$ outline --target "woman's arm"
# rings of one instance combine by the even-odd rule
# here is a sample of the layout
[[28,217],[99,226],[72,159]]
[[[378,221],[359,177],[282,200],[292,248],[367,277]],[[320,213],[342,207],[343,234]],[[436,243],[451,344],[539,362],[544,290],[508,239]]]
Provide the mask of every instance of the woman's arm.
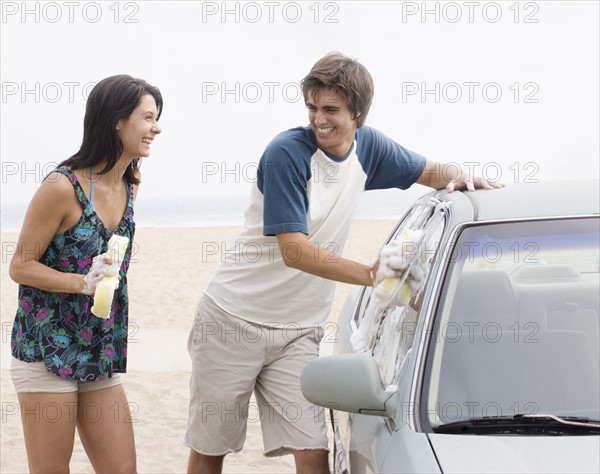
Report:
[[81,293],[84,289],[84,275],[57,271],[39,262],[54,236],[75,224],[81,215],[82,210],[73,190],[72,186],[67,177],[59,173],[54,173],[44,180],[33,198],[27,210],[17,244],[17,249],[12,258],[9,269],[9,275],[17,283],[39,288],[46,291],[72,293]]

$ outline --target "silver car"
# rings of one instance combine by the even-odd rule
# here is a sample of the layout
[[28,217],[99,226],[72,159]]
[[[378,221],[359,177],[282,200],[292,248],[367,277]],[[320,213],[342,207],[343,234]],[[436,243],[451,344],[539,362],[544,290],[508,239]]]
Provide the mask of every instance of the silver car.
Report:
[[333,356],[320,357],[305,368],[300,385],[307,400],[330,409],[334,428],[336,472],[405,472],[600,473],[599,288],[600,254],[599,181],[516,183],[499,190],[464,193],[433,192],[421,198],[411,207],[387,241],[402,247],[402,276],[382,281],[376,288],[358,287],[348,299],[339,318],[338,342]]

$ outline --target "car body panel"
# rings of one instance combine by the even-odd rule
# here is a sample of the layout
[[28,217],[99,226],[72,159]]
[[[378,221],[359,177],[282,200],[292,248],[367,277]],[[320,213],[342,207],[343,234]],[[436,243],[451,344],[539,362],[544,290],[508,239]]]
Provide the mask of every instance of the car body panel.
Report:
[[476,220],[481,221],[489,220],[582,215],[599,213],[600,205],[600,197],[597,185],[598,180],[567,180],[563,181],[547,181],[536,183],[523,183],[510,185],[502,189],[495,190],[493,194],[485,191],[477,191],[466,195],[472,202],[477,214]]
[[[426,434],[413,431],[405,424],[394,432],[390,444],[390,448],[380,469],[380,472],[385,473],[412,472],[441,473],[434,451]],[[403,471],[398,471],[400,466]]]
[[[427,362],[435,323],[444,300],[445,280],[450,277],[449,272],[455,243],[466,229],[485,224],[515,225],[524,222],[547,222],[551,226],[554,219],[584,217],[597,219],[600,212],[600,185],[596,180],[512,184],[500,190],[480,190],[468,193],[439,191],[431,193],[420,199],[436,199],[450,204],[444,215],[444,228],[439,238],[437,255],[432,261],[417,318],[413,346],[406,353],[396,373],[398,377],[396,392],[386,403],[386,413],[390,416],[335,412],[335,422],[343,452],[352,472],[600,472],[600,438],[595,435],[570,436],[514,434],[502,435],[443,434],[432,432],[430,426],[422,426],[419,405],[427,373]],[[350,341],[363,316],[371,294],[371,288],[358,287],[351,292],[338,319],[339,331],[335,354],[356,354]],[[410,209],[384,244],[396,237],[409,217]],[[590,281],[584,283],[598,286],[598,268]],[[328,391],[325,379],[321,389]],[[600,267],[600,261],[591,264]]]
[[338,422],[344,416],[349,416],[348,421],[338,424],[355,433],[350,439],[348,432],[340,434],[340,439],[345,440],[345,447],[350,448],[345,452],[351,467],[351,472],[366,473],[398,473],[400,468],[402,472],[417,472],[436,473],[441,472],[433,450],[426,434],[413,431],[405,424],[392,430],[384,418],[374,416],[338,414]]
[[439,434],[428,434],[439,461],[443,472],[480,473],[562,473],[600,473],[599,437],[595,436],[495,436]]

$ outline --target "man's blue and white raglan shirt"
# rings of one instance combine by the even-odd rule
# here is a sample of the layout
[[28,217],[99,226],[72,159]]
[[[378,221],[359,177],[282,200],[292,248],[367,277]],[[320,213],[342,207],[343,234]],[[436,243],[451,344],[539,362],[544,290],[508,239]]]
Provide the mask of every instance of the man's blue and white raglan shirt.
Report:
[[[352,216],[362,191],[366,190],[409,187],[420,177],[425,165],[425,158],[402,147],[375,129],[365,126],[358,128],[353,146],[345,157],[332,157],[317,147],[311,127],[294,128],[279,134],[267,147],[258,165],[257,180],[252,190],[249,207],[246,212],[243,233],[228,249],[205,292],[222,309],[246,321],[272,327],[310,328],[327,322],[336,282],[285,266],[277,241],[276,233],[299,232],[307,234],[309,241],[335,254],[341,255],[350,227]],[[291,259],[299,249],[289,248],[284,250]]]

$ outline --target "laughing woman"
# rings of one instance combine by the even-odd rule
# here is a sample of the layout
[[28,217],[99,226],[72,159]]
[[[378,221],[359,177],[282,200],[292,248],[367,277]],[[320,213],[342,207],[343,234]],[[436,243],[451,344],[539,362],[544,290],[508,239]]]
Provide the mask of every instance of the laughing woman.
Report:
[[[19,237],[17,250],[10,264],[10,276],[19,286],[19,303],[11,338],[12,361],[11,374],[21,408],[25,442],[30,472],[68,472],[76,428],[95,472],[136,472],[136,459],[134,438],[127,399],[119,376],[126,371],[127,353],[128,301],[126,272],[129,264],[134,233],[133,204],[140,180],[138,159],[149,156],[150,143],[161,131],[157,122],[161,114],[163,102],[159,90],[142,80],[123,75],[105,78],[94,87],[87,101],[81,149],[46,177],[29,205]],[[108,319],[101,319],[91,312],[96,284],[105,277],[119,273],[119,280]],[[113,234],[128,237],[129,243],[122,262],[112,262],[106,245]]]

